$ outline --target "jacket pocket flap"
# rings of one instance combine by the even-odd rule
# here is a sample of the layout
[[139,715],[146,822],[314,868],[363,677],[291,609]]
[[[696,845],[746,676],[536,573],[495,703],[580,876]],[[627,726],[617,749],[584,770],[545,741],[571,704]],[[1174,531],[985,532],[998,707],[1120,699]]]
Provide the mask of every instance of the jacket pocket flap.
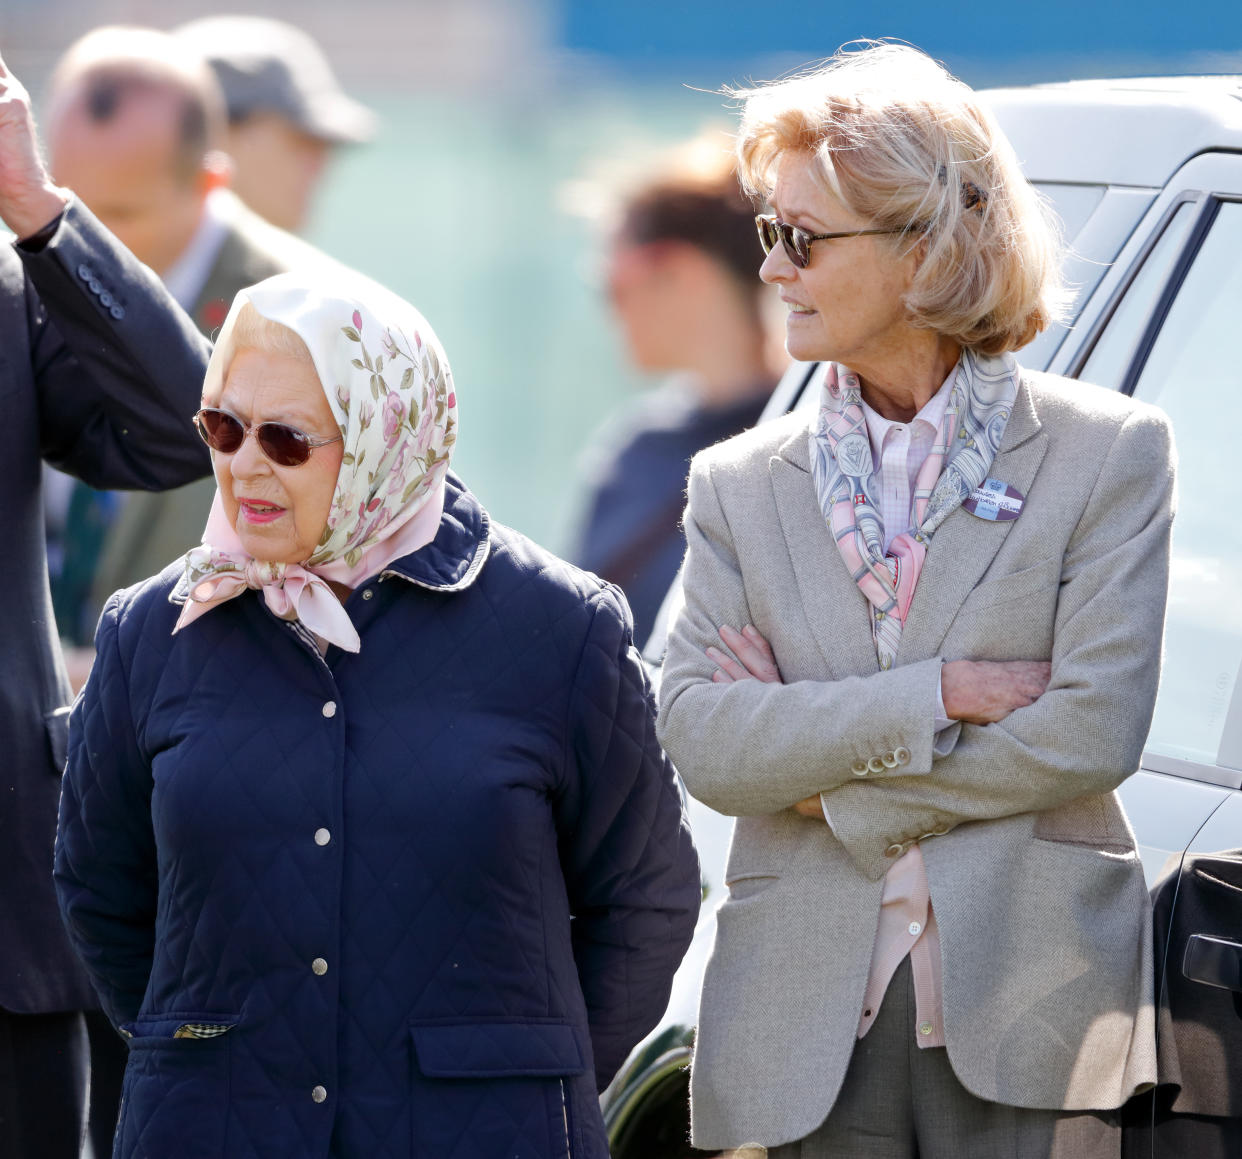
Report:
[[235,1027],[239,1018],[234,1015],[194,1012],[189,1013],[173,1012],[139,1015],[135,1021],[121,1024],[118,1028],[123,1036],[131,1040],[131,1047],[138,1042],[178,1039],[209,1039],[219,1037]]
[[585,1066],[573,1027],[563,1022],[515,1021],[460,1024],[413,1025],[411,1029],[415,1053],[420,1071],[426,1076],[448,1078],[476,1078],[510,1076],[555,1077],[584,1074]]
[[1061,572],[1064,565],[1062,556],[1053,556],[1015,572],[1000,576],[985,576],[981,581],[967,596],[964,605],[969,604],[972,611],[994,605],[1027,598],[1041,593],[1059,589]]

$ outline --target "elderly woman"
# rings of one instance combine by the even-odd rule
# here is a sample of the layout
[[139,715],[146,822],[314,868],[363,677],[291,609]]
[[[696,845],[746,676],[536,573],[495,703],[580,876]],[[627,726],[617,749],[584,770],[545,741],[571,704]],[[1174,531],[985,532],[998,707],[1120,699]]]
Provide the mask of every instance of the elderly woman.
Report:
[[771,1156],[990,1159],[1000,1156],[1116,1157],[1120,1144],[1112,1110],[1155,1079],[1148,900],[1132,834],[1113,789],[1138,766],[1157,688],[1174,482],[1168,421],[1157,411],[1100,389],[1022,370],[1013,356],[1057,311],[1057,254],[1050,226],[1002,134],[969,90],[912,48],[876,46],[840,55],[821,69],[744,95],[739,154],[745,177],[771,206],[757,221],[766,256],[760,277],[781,287],[791,355],[829,363],[814,419],[796,413],[700,454],[690,474],[685,608],[671,633],[661,701],[661,737],[694,796],[737,819],[715,947],[705,982],[692,1083],[694,1139],[702,1147],[765,1143]]
[[56,881],[70,934],[130,1052],[114,1155],[119,1159],[265,1156],[513,1159],[608,1154],[596,1094],[660,1014],[697,913],[700,881],[674,778],[654,738],[654,712],[621,596],[491,520],[447,466],[457,435],[457,402],[447,361],[428,325],[409,305],[366,283],[329,290],[283,274],[239,294],[208,367],[197,424],[212,453],[219,490],[202,546],[154,579],[111,598],[97,631],[97,664],[73,713],[56,860]]

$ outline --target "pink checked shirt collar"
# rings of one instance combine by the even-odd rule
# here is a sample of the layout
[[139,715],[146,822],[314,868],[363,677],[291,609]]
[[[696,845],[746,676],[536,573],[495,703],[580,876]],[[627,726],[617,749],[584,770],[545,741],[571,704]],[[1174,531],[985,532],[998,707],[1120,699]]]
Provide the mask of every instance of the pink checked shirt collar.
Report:
[[910,528],[914,486],[919,471],[932,449],[950,399],[952,385],[957,369],[956,363],[936,393],[908,423],[886,419],[863,400],[862,404],[879,490],[879,507],[884,526],[884,547],[887,552],[893,537]]

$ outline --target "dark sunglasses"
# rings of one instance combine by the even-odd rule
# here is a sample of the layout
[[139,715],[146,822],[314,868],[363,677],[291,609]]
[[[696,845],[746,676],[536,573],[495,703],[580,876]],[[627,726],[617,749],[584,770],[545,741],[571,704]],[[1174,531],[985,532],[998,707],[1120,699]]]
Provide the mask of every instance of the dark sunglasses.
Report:
[[872,235],[887,235],[905,232],[900,229],[868,229],[852,231],[812,234],[780,220],[775,214],[759,214],[755,218],[760,241],[765,254],[769,254],[778,241],[782,243],[785,251],[791,262],[799,269],[806,269],[811,257],[811,243],[816,241]]
[[207,407],[199,410],[194,417],[194,423],[201,437],[211,449],[224,454],[232,454],[239,450],[247,435],[253,430],[262,453],[275,464],[287,467],[299,466],[307,462],[315,448],[342,440],[341,435],[326,439],[317,439],[290,425],[274,421],[265,421],[253,427],[226,410]]

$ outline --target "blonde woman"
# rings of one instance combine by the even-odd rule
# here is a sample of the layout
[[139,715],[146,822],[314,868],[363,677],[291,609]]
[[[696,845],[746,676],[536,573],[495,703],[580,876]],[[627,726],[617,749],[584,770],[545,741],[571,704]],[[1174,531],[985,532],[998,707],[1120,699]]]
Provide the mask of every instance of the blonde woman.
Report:
[[846,53],[808,74],[741,94],[740,169],[770,210],[759,218],[764,280],[777,286],[788,309],[787,346],[794,358],[830,363],[813,422],[796,413],[702,453],[690,472],[685,608],[672,630],[662,692],[661,738],[693,795],[738,819],[702,1005],[692,1084],[694,1140],[702,1148],[764,1143],[773,1159],[830,1156],[939,1159],[1119,1155],[1115,1108],[1155,1079],[1148,899],[1131,831],[1113,789],[1137,767],[1157,688],[1173,497],[1171,433],[1160,412],[1101,389],[1023,370],[1013,355],[1059,311],[1058,248],[1047,218],[1000,131],[970,90],[914,49],[884,44]]

